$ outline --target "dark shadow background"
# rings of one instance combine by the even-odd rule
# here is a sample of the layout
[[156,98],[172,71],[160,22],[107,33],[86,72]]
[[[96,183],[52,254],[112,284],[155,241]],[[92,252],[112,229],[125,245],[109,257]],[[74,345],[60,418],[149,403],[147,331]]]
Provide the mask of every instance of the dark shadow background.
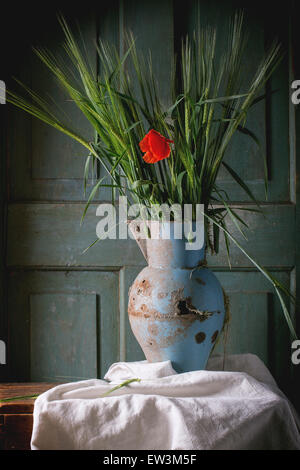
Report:
[[[13,58],[23,50],[27,50],[33,45],[51,44],[51,34],[57,27],[57,13],[61,12],[72,25],[72,20],[82,21],[86,15],[94,14],[101,18],[107,9],[118,8],[119,0],[103,0],[99,2],[86,1],[76,6],[75,2],[53,2],[49,3],[11,2],[1,6],[0,50],[1,54],[0,73],[1,79],[9,79],[18,69],[22,64],[16,62]],[[232,5],[236,8],[244,8],[247,14],[255,19],[264,16],[268,27],[280,37],[284,17],[289,11],[293,6],[293,15],[298,17],[300,10],[300,2],[291,0],[283,2],[275,2],[251,0],[232,0]],[[180,31],[180,24],[184,25],[187,14],[187,2],[180,0],[173,0],[176,26]],[[225,3],[220,0],[220,15]]]

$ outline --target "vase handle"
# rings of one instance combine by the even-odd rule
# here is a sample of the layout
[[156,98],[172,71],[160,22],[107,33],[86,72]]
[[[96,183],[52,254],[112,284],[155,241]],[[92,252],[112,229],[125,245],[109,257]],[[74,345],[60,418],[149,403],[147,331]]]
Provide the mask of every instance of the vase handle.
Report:
[[143,237],[143,234],[141,225],[141,221],[133,220],[132,221],[128,221],[129,228],[141,251],[144,257],[148,264],[147,247],[147,239]]

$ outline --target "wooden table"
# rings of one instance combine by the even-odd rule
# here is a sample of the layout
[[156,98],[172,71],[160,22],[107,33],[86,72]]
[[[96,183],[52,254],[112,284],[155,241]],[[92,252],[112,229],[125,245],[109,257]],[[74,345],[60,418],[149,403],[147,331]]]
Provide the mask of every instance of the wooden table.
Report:
[[[23,399],[8,402],[0,403],[0,450],[30,450],[30,444],[33,422],[33,417],[34,399]],[[40,394],[53,387],[58,385],[58,383],[0,383],[0,399],[18,396],[31,395]]]

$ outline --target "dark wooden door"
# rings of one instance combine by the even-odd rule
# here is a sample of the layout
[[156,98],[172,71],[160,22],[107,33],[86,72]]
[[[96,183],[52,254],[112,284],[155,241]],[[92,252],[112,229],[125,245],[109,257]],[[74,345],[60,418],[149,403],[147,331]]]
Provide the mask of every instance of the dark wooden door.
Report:
[[[21,113],[11,110],[6,138],[8,165],[6,282],[7,314],[3,323],[3,332],[8,345],[7,375],[11,380],[68,381],[103,375],[111,363],[120,360],[142,360],[143,355],[131,332],[127,317],[127,293],[130,285],[145,263],[134,241],[105,240],[82,255],[82,251],[95,239],[97,203],[91,205],[83,227],[79,224],[85,201],[82,180],[85,151],[55,131]],[[247,245],[242,241],[234,226],[229,224],[230,229],[254,257],[295,292],[296,284],[296,204],[294,108],[289,99],[292,70],[290,65],[289,20],[288,7],[281,11],[279,6],[272,10],[272,19],[260,9],[258,16],[255,2],[245,2],[249,35],[244,65],[250,73],[264,49],[266,41],[278,34],[288,54],[268,85],[269,89],[278,90],[265,101],[255,106],[246,125],[259,136],[269,161],[269,193],[267,203],[264,199],[264,184],[262,160],[256,145],[244,136],[236,137],[226,158],[262,202],[266,218],[249,212],[246,218],[250,228]],[[151,49],[162,95],[168,103],[171,55],[179,45],[180,36],[193,30],[200,7],[200,21],[217,23],[221,32],[225,21],[239,2],[148,0],[141,2],[128,0],[119,2],[110,2],[99,11],[92,10],[78,19],[89,50],[93,51],[91,44],[100,36],[116,44],[120,51],[124,51],[124,32],[130,29],[137,38],[138,47],[146,51]],[[225,247],[222,239],[220,254],[207,259],[230,297],[232,315],[227,345],[227,353],[249,352],[256,354],[264,361],[285,390],[294,389],[290,339],[278,301],[270,285],[232,244],[232,270],[228,266]],[[47,91],[53,100],[69,112],[71,119],[93,139],[93,134],[82,118],[65,99],[50,77],[28,51],[25,60],[20,60],[19,77],[37,89]],[[251,205],[244,193],[224,172],[219,176],[224,188],[238,207]],[[49,41],[52,50],[59,51],[60,33],[53,25],[41,39]],[[99,201],[110,200],[109,192],[101,191]],[[97,67],[95,54],[91,51],[91,59]],[[223,353],[222,340],[216,352]]]

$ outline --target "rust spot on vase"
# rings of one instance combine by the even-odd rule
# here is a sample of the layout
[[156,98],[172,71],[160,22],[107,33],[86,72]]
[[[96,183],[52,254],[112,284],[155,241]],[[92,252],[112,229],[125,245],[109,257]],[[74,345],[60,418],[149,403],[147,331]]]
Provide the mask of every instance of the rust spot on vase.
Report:
[[200,284],[202,285],[206,285],[206,283],[200,278],[195,278],[195,281]]
[[219,332],[217,329],[213,334],[211,338],[211,342],[214,343],[216,340]]
[[205,340],[206,336],[207,335],[203,332],[200,332],[195,335],[195,339],[196,343],[200,344]]
[[141,281],[136,283],[136,285],[134,285],[134,287],[138,295],[151,296],[152,289],[150,284],[148,280],[145,279]]
[[165,293],[161,292],[159,293],[158,293],[157,297],[160,299],[162,299],[166,297],[167,297],[168,293]]

